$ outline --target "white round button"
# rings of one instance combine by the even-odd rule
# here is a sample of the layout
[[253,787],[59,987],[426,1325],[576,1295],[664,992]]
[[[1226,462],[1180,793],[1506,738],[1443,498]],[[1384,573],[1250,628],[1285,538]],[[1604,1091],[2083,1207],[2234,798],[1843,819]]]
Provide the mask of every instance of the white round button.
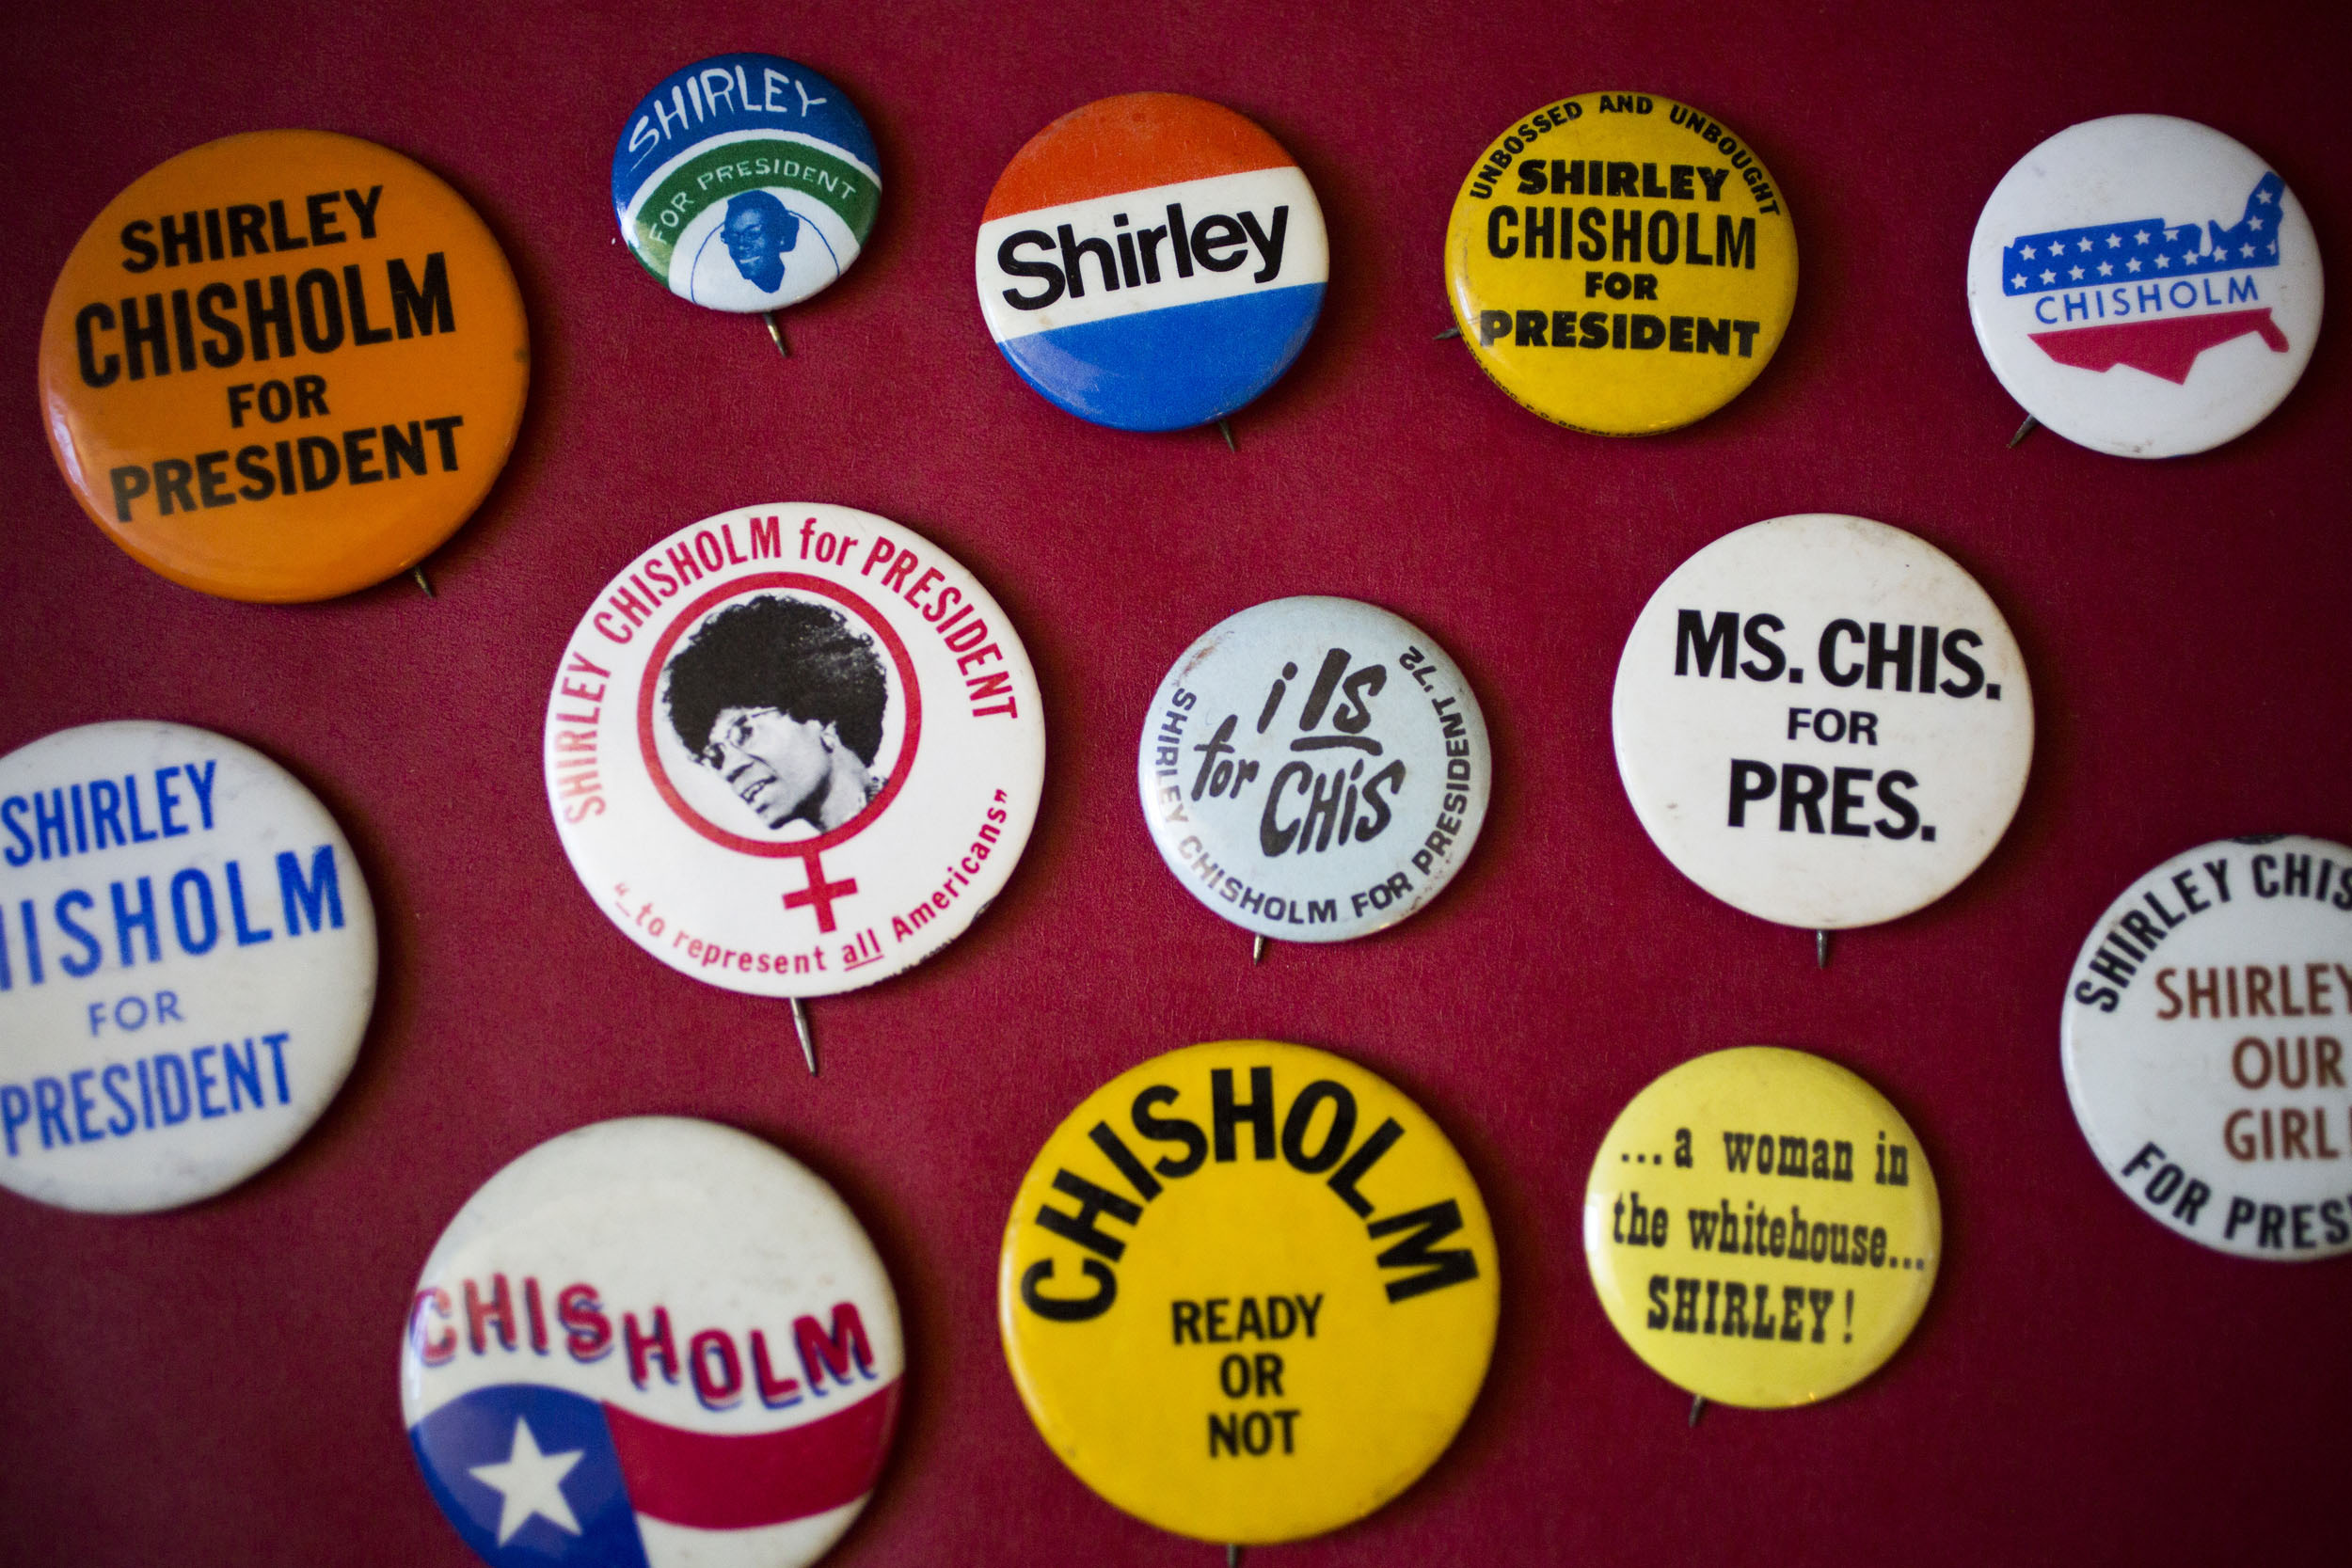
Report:
[[2159,457],[2201,451],[2238,436],[2268,415],[2296,385],[2313,349],[2323,309],[2322,271],[2313,233],[2299,203],[2262,158],[2227,135],[2189,120],[2128,114],[2076,124],[2039,145],[2006,175],[1986,203],[1972,242],[1966,289],[1979,341],[2001,384],[2042,423],[2076,443],[2122,456]]
[[470,1198],[440,1237],[410,1298],[401,1365],[402,1415],[427,1488],[466,1544],[499,1568],[557,1561],[617,1568],[797,1568],[822,1556],[861,1512],[890,1449],[905,1361],[895,1296],[882,1265],[858,1222],[826,1182],[767,1144],[732,1129],[689,1118],[638,1117],[594,1124],[552,1139],[510,1163]]
[[1365,935],[1400,921],[1434,898],[1466,861],[1483,822],[1491,788],[1491,759],[1483,714],[1461,672],[1434,641],[1404,619],[1368,604],[1336,597],[1302,596],[1265,602],[1224,620],[1187,649],[1157,690],[1140,739],[1138,783],[1146,822],[1162,857],[1186,889],[1219,916],[1266,938],[1330,942]]
[[373,1002],[377,956],[372,901],[351,847],[332,817],[302,784],[255,750],[205,730],[161,721],[107,721],[57,732],[0,758],[0,1184],[44,1203],[117,1213],[167,1209],[225,1191],[278,1159],[317,1120],[351,1069]]
[[853,990],[911,967],[961,934],[1008,881],[1034,823],[1042,781],[1044,736],[1038,687],[1023,644],[997,603],[961,566],[914,532],[873,515],[835,506],[784,503],[739,509],[690,525],[650,547],[614,578],[581,619],[557,671],[545,722],[545,774],[560,837],[585,888],[629,939],[671,967],[733,990],[773,996],[818,996]]
[[2206,1246],[2253,1259],[2304,1259],[2352,1252],[2352,847],[2314,838],[2274,835],[2217,842],[2182,853],[2146,874],[2111,905],[2089,935],[2070,976],[2061,1026],[2061,1058],[2074,1115],[2103,1168],[2146,1213]]
[[1857,517],[1821,514],[1780,517],[1740,529],[1698,551],[1664,580],[1639,617],[1621,655],[1612,709],[1619,772],[1642,826],[1675,866],[1715,896],[1762,919],[1819,930],[1893,920],[1941,897],[1980,863],[2008,827],[2022,796],[2032,752],[2034,710],[2020,652],[2001,614],[1973,578],[1941,551],[1902,531]]

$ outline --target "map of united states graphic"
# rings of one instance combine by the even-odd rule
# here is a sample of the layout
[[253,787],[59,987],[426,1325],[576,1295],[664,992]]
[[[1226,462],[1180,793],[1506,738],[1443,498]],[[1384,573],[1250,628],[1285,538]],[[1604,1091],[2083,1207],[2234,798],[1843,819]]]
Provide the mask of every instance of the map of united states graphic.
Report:
[[[2279,220],[2285,189],[2278,174],[2266,171],[2249,193],[2238,224],[2169,224],[2159,217],[2022,235],[2003,250],[2003,293],[2010,297],[2061,294],[2065,305],[2056,320],[2072,321],[2090,312],[2123,318],[2028,335],[2054,361],[2098,373],[2123,365],[2183,385],[2204,351],[2245,336],[2257,335],[2272,352],[2286,353],[2290,342],[2260,298],[2253,271],[2279,265]],[[2042,302],[2036,307],[2037,319],[2051,323]]]

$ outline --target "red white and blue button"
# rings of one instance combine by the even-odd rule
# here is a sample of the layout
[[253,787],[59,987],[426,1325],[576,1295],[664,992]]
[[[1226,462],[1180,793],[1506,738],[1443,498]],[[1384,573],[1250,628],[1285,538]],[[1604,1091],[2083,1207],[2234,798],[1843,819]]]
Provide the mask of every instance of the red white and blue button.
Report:
[[2001,384],[2042,423],[2074,442],[2122,456],[2159,457],[2201,451],[2240,436],[2267,416],[2293,389],[2312,354],[2323,313],[2323,274],[2311,224],[2284,181],[2257,154],[2218,131],[2171,116],[2124,115],[2077,124],[2041,143],[2010,170],[1987,200],[1970,249],[1967,298],[1979,343]]
[[1189,428],[1223,418],[1262,394],[1297,358],[1320,311],[1328,272],[1328,239],[1312,189],[1293,158],[1263,130],[1228,108],[1183,94],[1136,93],[1102,100],[1056,119],[1017,152],[992,193],[979,228],[976,264],[980,307],[993,339],[1020,376],[1055,404],[1096,423],[1140,432]]
[[402,1366],[403,1416],[429,1492],[469,1547],[499,1568],[561,1564],[620,1568],[792,1568],[822,1557],[860,1513],[888,1453],[901,1385],[903,1351],[894,1292],[866,1234],[830,1186],[772,1147],[728,1128],[686,1118],[641,1117],[594,1124],[545,1143],[500,1171],[459,1211],[428,1261],[411,1299]]

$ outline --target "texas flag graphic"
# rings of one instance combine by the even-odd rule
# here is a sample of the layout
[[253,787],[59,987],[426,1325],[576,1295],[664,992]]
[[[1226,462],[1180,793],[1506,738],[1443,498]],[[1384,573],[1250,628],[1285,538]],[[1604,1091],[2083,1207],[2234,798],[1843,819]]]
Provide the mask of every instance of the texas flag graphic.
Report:
[[2147,218],[2018,236],[2003,248],[2003,293],[2009,297],[2040,296],[2033,312],[2043,324],[2087,323],[2027,335],[2053,361],[2096,372],[2127,366],[2185,385],[2201,354],[2243,336],[2257,336],[2272,352],[2286,353],[2291,345],[2262,299],[2260,271],[2280,265],[2279,218],[2285,187],[2277,173],[2265,171],[2250,192],[2235,227]]
[[497,1568],[571,1564],[586,1568],[676,1568],[709,1560],[713,1533],[758,1531],[831,1513],[864,1498],[875,1483],[887,1451],[900,1388],[895,1380],[822,1418],[780,1431],[745,1434],[695,1432],[648,1419],[607,1402],[532,1383],[479,1387],[438,1406],[411,1428],[411,1443],[436,1499],[469,1546]]

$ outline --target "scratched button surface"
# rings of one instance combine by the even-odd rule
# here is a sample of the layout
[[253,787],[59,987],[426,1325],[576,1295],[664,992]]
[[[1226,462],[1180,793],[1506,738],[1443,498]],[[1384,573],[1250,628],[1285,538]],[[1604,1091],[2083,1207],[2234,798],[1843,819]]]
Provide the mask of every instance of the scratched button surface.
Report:
[[468,1546],[500,1568],[562,1562],[591,1568],[798,1568],[821,1557],[859,1514],[880,1474],[896,1427],[905,1360],[896,1299],[883,1266],[856,1218],[826,1182],[771,1146],[725,1126],[683,1117],[637,1117],[592,1124],[540,1144],[492,1176],[450,1221],[410,1296],[399,1368],[403,1418],[428,1491]]
[[1156,691],[1140,739],[1137,780],[1147,827],[1164,860],[1184,888],[1221,917],[1267,938],[1333,942],[1392,926],[1434,899],[1466,862],[1484,820],[1491,787],[1491,759],[1483,712],[1460,671],[1436,641],[1393,613],[1352,599],[1303,596],[1265,602],[1221,621],[1183,654]]
[[1583,1245],[1595,1287],[1613,1325],[1644,1361],[1679,1387],[1724,1403],[1767,1409],[1813,1402],[1840,1393],[1877,1370],[1906,1340],[1927,1305],[1940,1264],[1940,1205],[1934,1180],[1914,1132],[1886,1098],[1852,1071],[1817,1055],[1773,1047],[1741,1047],[1703,1055],[1665,1072],[1629,1102],[1597,1153],[1584,1203]]
[[2123,115],[2079,123],[2042,142],[2009,171],[1987,200],[1970,245],[1968,304],[1979,343],[1999,382],[2042,424],[2081,445],[2123,456],[2158,457],[2201,451],[2240,436],[2273,411],[2297,382],[2316,342],[2323,308],[2323,273],[2314,236],[2300,203],[2265,160],[2219,131],[2164,115]]
[[1261,395],[1298,356],[1320,311],[1328,273],[1328,244],[1318,201],[1297,163],[1259,126],[1224,106],[1179,94],[1151,91],[1105,99],[1063,115],[1020,149],[998,180],[982,215],[975,257],[979,303],[993,338],[1020,377],[1055,404],[1094,422],[1139,432],[1185,428],[1223,418]]
[[28,1197],[75,1210],[119,1212],[167,1209],[221,1193],[276,1161],[316,1121],[351,1070],[373,1001],[378,954],[370,893],[345,836],[319,800],[283,768],[244,744],[183,724],[119,720],[57,732],[0,757],[0,1183]]
[[612,198],[623,239],[646,271],[682,299],[730,312],[763,312],[801,301],[833,283],[856,260],[876,218],[881,198],[879,156],[864,119],[840,87],[798,62],[763,54],[729,54],[694,61],[659,83],[629,114],[616,145],[612,164]]
[[410,159],[365,140],[323,132],[278,131],[230,136],[181,153],[135,181],[101,213],[70,254],[48,302],[40,349],[40,400],[53,455],[84,512],[125,552],[167,578],[213,594],[248,601],[312,601],[352,592],[405,571],[446,540],[481,503],[504,465],[519,426],[530,368],[521,294],[495,237],[455,190]]
[[730,990],[771,996],[817,996],[858,988],[909,968],[963,932],[1009,880],[1036,819],[1045,739],[1038,689],[1025,650],[1001,608],[971,574],[930,542],[886,519],[838,506],[778,503],[739,509],[689,525],[633,558],[589,606],[560,660],[547,712],[543,756],[550,806],[572,865],[601,910],[632,942],[672,967]]
[[1894,919],[1945,895],[1990,855],[2019,806],[2032,757],[2034,707],[2019,649],[1997,608],[1966,570],[1927,542],[1882,523],[1837,515],[1800,515],[1750,525],[1704,546],[1665,579],[1638,617],[1622,653],[1612,706],[1619,774],[1642,825],[1674,865],[1712,895],[1761,919],[1814,929],[1848,928]]
[[1458,329],[1475,362],[1514,400],[1545,419],[1597,435],[1642,435],[1677,428],[1709,414],[1751,386],[1775,353],[1791,318],[1799,277],[1796,234],[1779,186],[1745,140],[1701,110],[1647,93],[1599,92],[1559,101],[1524,117],[1488,145],[1464,180],[1451,213],[1444,245],[1445,283]]
[[2352,847],[2308,836],[2272,835],[2214,842],[2173,857],[2129,886],[2093,925],[2071,973],[2061,1023],[2061,1059],[2074,1115],[2101,1166],[2144,1212],[2194,1242],[2242,1257],[2296,1261],[2352,1252],[2352,1099],[2345,1048],[2352,1040]]
[[1272,1041],[1229,1041],[1177,1049],[1118,1076],[1081,1103],[1047,1139],[1015,1196],[1000,1255],[997,1315],[1010,1372],[1041,1437],[1082,1481],[1113,1505],[1163,1528],[1205,1541],[1248,1544],[1294,1540],[1338,1528],[1392,1499],[1438,1459],[1470,1412],[1491,1357],[1500,1297],[1495,1243],[1477,1184],[1442,1132],[1412,1101],[1373,1072],[1328,1053]]

